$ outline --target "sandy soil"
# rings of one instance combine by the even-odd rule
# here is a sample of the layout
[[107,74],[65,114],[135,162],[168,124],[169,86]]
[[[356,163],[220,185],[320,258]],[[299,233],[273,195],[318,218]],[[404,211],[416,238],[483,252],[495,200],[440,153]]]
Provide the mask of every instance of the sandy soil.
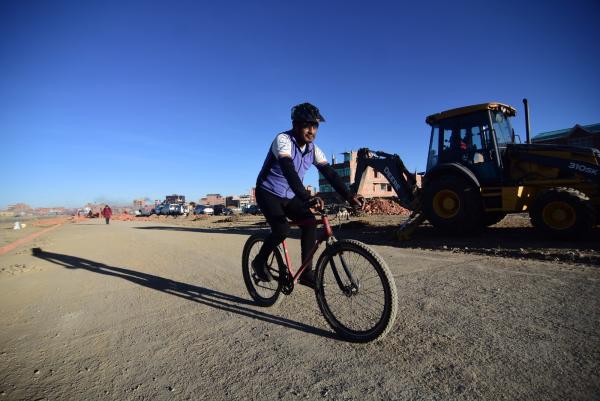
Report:
[[[46,228],[72,220],[70,217],[55,217],[53,218],[32,218],[23,220],[23,219],[10,218],[10,221],[0,221],[0,247],[2,247],[31,234],[39,232]],[[23,228],[16,230],[14,228],[14,224],[18,220]]]
[[[525,221],[505,221],[475,237],[446,238],[424,225],[409,242],[399,243],[391,238],[396,221],[389,217],[356,218],[336,228],[337,236],[361,239],[374,247],[386,261],[394,274],[399,294],[399,312],[393,331],[381,342],[364,345],[349,344],[336,338],[320,314],[312,291],[300,286],[276,308],[266,309],[252,305],[241,278],[240,255],[246,236],[265,228],[260,217],[229,219],[212,217],[199,219],[163,218],[146,221],[115,221],[106,226],[99,218],[67,224],[0,258],[0,399],[117,400],[347,399],[466,400],[516,399],[547,400],[587,400],[600,398],[600,279],[598,242],[594,240],[572,243],[552,243],[536,239]],[[298,261],[298,240],[290,240],[293,261]]]

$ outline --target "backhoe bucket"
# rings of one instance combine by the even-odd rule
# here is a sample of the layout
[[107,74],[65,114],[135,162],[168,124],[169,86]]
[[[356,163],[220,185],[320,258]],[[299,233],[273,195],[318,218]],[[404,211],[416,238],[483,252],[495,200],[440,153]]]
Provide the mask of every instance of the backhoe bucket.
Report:
[[420,224],[426,219],[422,212],[418,211],[414,211],[409,217],[399,228],[395,233],[396,239],[402,241],[410,240],[412,234]]

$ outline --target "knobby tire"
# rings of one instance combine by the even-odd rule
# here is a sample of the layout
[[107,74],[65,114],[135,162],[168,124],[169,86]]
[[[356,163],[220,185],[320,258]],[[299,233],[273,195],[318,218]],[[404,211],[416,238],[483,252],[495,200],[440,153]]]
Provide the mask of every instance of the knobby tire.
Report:
[[248,292],[254,301],[259,305],[265,307],[270,307],[275,306],[282,300],[282,285],[278,278],[284,268],[283,259],[278,248],[275,249],[273,254],[269,257],[269,261],[273,278],[270,282],[258,281],[252,268],[251,263],[265,240],[266,235],[252,235],[246,242],[243,249],[242,260],[242,270],[244,282]]
[[[369,342],[379,340],[386,336],[393,326],[397,312],[398,304],[397,290],[393,276],[385,262],[375,251],[359,241],[351,240],[340,240],[327,249],[319,259],[317,267],[316,287],[315,291],[318,305],[323,315],[328,323],[336,333],[346,340],[353,342]],[[349,296],[345,295],[338,285],[336,280],[323,281],[335,276],[332,271],[331,260],[333,259],[340,276],[347,277],[341,265],[340,254],[344,255],[351,271],[361,283],[356,295]],[[373,323],[367,323],[366,327],[348,327],[347,319],[359,319],[359,315],[366,310],[379,307],[381,305],[381,313],[376,313]],[[337,299],[345,309],[351,309],[344,312],[334,311],[333,303]],[[381,295],[370,291],[369,286],[377,285],[378,282],[381,286]],[[360,261],[363,267],[361,272],[358,266]]]

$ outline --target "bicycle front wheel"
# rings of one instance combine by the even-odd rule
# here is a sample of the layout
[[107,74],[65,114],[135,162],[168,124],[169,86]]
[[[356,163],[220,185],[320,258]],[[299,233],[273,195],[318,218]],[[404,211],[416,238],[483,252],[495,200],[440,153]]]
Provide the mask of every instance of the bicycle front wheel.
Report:
[[251,263],[258,253],[264,241],[264,236],[256,235],[252,235],[246,242],[243,250],[242,259],[242,270],[244,282],[249,293],[256,303],[262,306],[268,307],[277,305],[281,300],[282,284],[280,279],[284,266],[283,258],[278,248],[276,248],[267,260],[268,267],[273,279],[268,282],[260,280],[252,268]]
[[351,240],[340,240],[327,249],[320,258],[317,266],[316,291],[317,302],[322,313],[328,323],[336,333],[345,339],[354,342],[368,342],[382,339],[391,329],[396,318],[398,300],[396,286],[392,275],[384,260],[372,249],[359,241]]

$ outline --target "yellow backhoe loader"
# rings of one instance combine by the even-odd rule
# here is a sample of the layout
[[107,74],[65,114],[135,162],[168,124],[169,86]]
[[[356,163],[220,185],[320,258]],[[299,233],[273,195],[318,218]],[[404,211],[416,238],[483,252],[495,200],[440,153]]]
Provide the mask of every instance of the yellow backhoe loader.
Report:
[[525,98],[526,143],[515,143],[515,134],[510,121],[517,111],[511,106],[493,102],[453,109],[428,116],[425,122],[432,127],[426,171],[420,188],[416,185],[416,176],[408,171],[398,155],[363,148],[358,151],[357,168],[352,190],[357,191],[366,168],[371,167],[385,176],[393,187],[401,204],[413,212],[398,232],[399,237],[405,237],[426,218],[433,226],[450,233],[467,233],[497,223],[509,213],[528,212],[533,226],[545,235],[562,238],[571,238],[588,235],[594,225],[599,224],[600,208],[600,150],[593,148],[544,144],[531,144],[529,136],[529,112]]

